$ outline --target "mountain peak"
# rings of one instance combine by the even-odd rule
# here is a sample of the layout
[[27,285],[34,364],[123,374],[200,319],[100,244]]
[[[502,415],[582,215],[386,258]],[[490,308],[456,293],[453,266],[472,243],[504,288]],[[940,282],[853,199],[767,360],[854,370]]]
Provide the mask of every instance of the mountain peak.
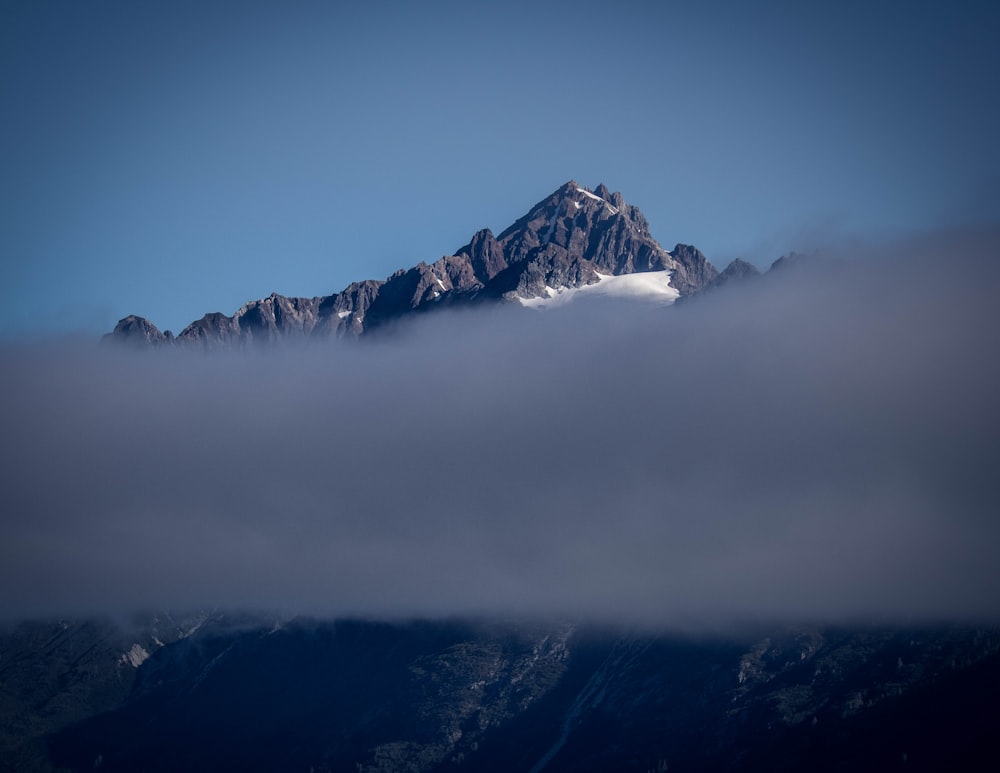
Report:
[[103,336],[102,341],[124,343],[138,347],[144,347],[148,345],[158,345],[172,343],[174,339],[173,334],[169,331],[162,332],[153,324],[143,317],[136,315],[128,315],[119,321],[112,332]]

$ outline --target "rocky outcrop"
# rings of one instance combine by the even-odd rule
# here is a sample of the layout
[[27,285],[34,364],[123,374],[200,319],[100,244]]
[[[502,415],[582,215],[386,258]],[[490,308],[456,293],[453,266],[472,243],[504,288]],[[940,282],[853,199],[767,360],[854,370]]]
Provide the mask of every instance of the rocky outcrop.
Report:
[[761,277],[760,271],[752,264],[746,261],[736,258],[728,266],[705,286],[702,290],[709,291],[723,287],[732,284],[739,284]]
[[112,333],[107,334],[102,338],[102,342],[109,342],[118,343],[130,346],[144,348],[148,346],[156,346],[173,343],[174,339],[173,335],[170,331],[162,332],[154,325],[144,318],[134,315],[129,315],[118,322]]
[[717,277],[718,272],[699,250],[692,246],[678,243],[674,248],[671,254],[676,264],[675,272],[672,283],[683,296],[695,293],[707,286]]
[[598,266],[585,258],[575,257],[559,246],[550,244],[537,251],[531,259],[515,265],[497,277],[497,281],[491,286],[491,290],[507,301],[532,298],[546,297],[550,290],[579,287],[598,282],[600,278]]
[[497,240],[507,258],[508,265],[528,263],[542,250],[550,245],[561,247],[571,256],[589,261],[603,273],[616,275],[644,271],[671,269],[676,267],[669,253],[662,248],[650,234],[647,220],[637,208],[625,203],[620,193],[611,193],[601,184],[593,193],[571,180],[544,200],[535,205],[530,212],[501,234]]
[[301,337],[310,333],[318,322],[318,309],[322,299],[290,298],[273,293],[269,297],[245,304],[231,318],[219,313],[212,313],[189,325],[178,335],[177,341],[183,343],[195,343],[207,348],[224,346],[272,343],[285,339]]
[[792,252],[776,259],[769,268],[768,273],[778,271],[783,271],[793,267],[798,266],[805,257],[802,253]]
[[381,288],[385,283],[377,280],[367,280],[353,283],[339,293],[321,299],[317,311],[317,322],[312,331],[314,336],[346,335],[357,336],[364,331],[364,320],[368,310],[378,295]]
[[[475,234],[469,244],[459,250],[456,255],[456,259],[467,259],[474,280],[484,285],[508,266],[507,256],[502,246],[489,229],[483,229]],[[441,260],[449,260],[448,257]]]

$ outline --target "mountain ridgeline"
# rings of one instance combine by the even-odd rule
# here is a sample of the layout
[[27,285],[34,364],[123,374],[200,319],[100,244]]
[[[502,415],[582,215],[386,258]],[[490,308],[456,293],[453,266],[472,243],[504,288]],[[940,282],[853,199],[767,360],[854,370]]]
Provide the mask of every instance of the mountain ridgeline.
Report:
[[383,281],[369,279],[353,283],[334,295],[305,298],[286,297],[275,293],[264,299],[249,302],[231,316],[213,312],[188,325],[176,337],[169,331],[162,332],[145,318],[131,315],[121,320],[106,340],[141,345],[199,345],[206,348],[229,347],[307,337],[359,337],[408,314],[442,308],[489,302],[523,302],[598,283],[605,277],[651,272],[669,272],[669,284],[680,298],[708,288],[716,281],[743,277],[757,269],[739,260],[720,274],[697,248],[679,243],[669,252],[652,237],[647,221],[638,208],[625,202],[620,192],[611,193],[602,183],[593,192],[570,180],[496,237],[488,228],[477,232],[465,246],[431,264],[421,262],[409,269],[401,269]]

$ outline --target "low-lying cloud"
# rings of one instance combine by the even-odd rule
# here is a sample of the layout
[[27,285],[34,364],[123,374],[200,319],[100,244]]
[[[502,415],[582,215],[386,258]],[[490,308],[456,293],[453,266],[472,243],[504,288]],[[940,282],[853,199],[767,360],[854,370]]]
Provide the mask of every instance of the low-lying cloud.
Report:
[[119,352],[96,346],[8,345],[2,350],[3,514],[0,523],[0,617],[220,606],[327,615],[550,615],[663,626],[717,626],[756,621],[996,620],[1000,615],[1000,410],[998,231],[969,230],[837,252],[756,282],[666,309],[597,301],[543,313],[509,308],[430,316],[383,341],[213,356],[178,352]]

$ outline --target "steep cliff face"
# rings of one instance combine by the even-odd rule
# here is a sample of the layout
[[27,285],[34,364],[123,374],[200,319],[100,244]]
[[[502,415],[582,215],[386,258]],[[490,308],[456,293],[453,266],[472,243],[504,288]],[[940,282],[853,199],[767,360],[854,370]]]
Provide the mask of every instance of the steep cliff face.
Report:
[[[481,286],[486,284],[508,266],[508,259],[503,247],[488,228],[476,233],[469,244],[459,250],[453,258],[442,258],[442,262],[453,260],[462,267],[461,275],[465,281],[464,285],[456,283],[457,287],[464,289],[471,289],[477,281]],[[463,270],[467,264],[469,271]]]
[[571,180],[530,209],[528,213],[496,237],[488,228],[477,232],[466,246],[429,264],[424,262],[398,271],[386,279],[356,282],[334,295],[310,298],[288,298],[277,294],[248,303],[231,316],[213,312],[185,327],[175,339],[139,316],[125,317],[105,339],[137,345],[192,344],[207,348],[230,348],[293,339],[358,336],[415,312],[422,312],[455,304],[530,300],[600,282],[602,276],[658,271],[671,272],[671,282],[681,296],[696,292],[713,280],[718,273],[698,250],[681,244],[669,253],[650,234],[648,223],[640,210],[600,184],[593,192]]
[[718,276],[718,272],[699,250],[690,245],[682,244],[677,244],[671,254],[677,265],[672,284],[676,287],[682,296],[693,294],[703,289]]
[[672,258],[651,236],[647,221],[638,208],[625,203],[620,193],[611,193],[601,184],[594,193],[571,180],[538,204],[497,238],[509,265],[530,262],[540,250],[550,245],[558,247],[574,258],[590,261],[606,274],[619,274],[676,268]]
[[320,320],[318,312],[322,298],[289,298],[273,293],[269,297],[245,304],[231,318],[219,313],[207,314],[199,320],[188,325],[177,337],[177,341],[196,343],[208,348],[229,346],[239,342],[252,343],[270,343],[289,338],[301,337],[310,334]]

